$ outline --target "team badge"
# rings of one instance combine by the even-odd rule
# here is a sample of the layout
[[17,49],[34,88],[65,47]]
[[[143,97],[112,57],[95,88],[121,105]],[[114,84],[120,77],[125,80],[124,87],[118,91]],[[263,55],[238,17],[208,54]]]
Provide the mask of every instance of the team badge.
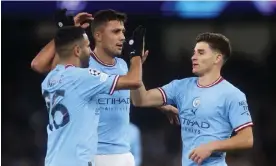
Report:
[[200,104],[200,98],[198,97],[196,97],[193,101],[192,105],[193,103],[193,107],[197,108]]

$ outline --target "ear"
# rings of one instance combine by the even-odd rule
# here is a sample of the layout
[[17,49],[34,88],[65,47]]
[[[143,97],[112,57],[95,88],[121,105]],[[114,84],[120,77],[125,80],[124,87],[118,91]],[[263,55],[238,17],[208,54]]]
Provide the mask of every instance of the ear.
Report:
[[215,57],[216,57],[215,62],[217,64],[221,62],[223,62],[223,55],[219,53],[217,53]]
[[100,42],[102,41],[102,33],[100,31],[96,31],[94,34],[94,37],[95,41]]
[[78,57],[80,57],[81,53],[81,49],[79,45],[75,45],[74,48],[74,55]]

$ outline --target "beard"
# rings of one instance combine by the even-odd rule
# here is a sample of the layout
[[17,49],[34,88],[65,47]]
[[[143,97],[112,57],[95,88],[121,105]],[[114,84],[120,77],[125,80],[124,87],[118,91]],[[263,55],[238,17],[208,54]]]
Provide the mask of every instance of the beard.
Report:
[[114,58],[117,57],[121,57],[122,55],[122,51],[116,50],[106,48],[104,49],[106,53],[110,56]]

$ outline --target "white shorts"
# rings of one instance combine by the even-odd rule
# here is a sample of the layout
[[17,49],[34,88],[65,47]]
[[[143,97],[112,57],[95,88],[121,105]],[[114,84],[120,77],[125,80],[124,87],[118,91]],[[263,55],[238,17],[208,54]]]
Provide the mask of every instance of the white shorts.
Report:
[[135,166],[135,163],[133,155],[129,152],[130,153],[120,154],[102,155],[96,155],[95,158],[95,166]]

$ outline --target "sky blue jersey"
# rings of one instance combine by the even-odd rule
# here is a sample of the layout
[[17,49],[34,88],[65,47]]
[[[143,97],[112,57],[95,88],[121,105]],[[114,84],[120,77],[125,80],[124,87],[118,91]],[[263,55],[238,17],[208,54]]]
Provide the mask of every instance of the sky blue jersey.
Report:
[[[128,138],[129,125],[130,95],[130,90],[119,90],[121,91],[116,91],[112,94],[101,94],[96,96],[93,101],[97,103],[97,110],[100,111],[100,117],[98,131],[98,149],[97,154],[105,155],[110,154],[119,154],[128,153],[130,149]],[[128,67],[126,63],[123,59],[115,57],[115,64],[105,64],[93,53],[90,58],[89,66],[95,68],[96,68],[102,72],[106,73],[110,75],[125,75],[128,71]]]
[[130,151],[134,157],[135,162],[135,166],[140,166],[142,161],[142,153],[141,149],[142,151],[141,138],[141,133],[139,129],[135,124],[131,123],[130,122],[129,129],[129,135],[128,133],[130,144]]
[[93,162],[93,156],[95,155],[97,148],[97,130],[99,118],[99,111],[96,107],[97,103],[95,103],[94,98],[97,94],[112,94],[119,76],[113,75],[108,75],[95,69],[89,68],[84,69],[75,67],[71,65],[63,66],[65,65],[57,65],[47,76],[42,83],[42,94],[45,99],[49,115],[49,123],[47,127],[48,138],[47,147],[47,152],[45,162],[45,166],[89,166],[89,162]]
[[[227,81],[221,77],[212,84],[204,87],[200,86],[197,82],[198,78],[194,77],[180,80],[175,80],[159,89],[166,104],[175,104],[179,110],[179,117],[181,121],[181,133],[183,145],[182,156],[182,166],[197,166],[197,164],[188,158],[191,151],[202,144],[205,144],[212,141],[229,139],[233,131],[237,132],[242,129],[253,124],[251,118],[248,108],[246,97],[244,93]],[[225,159],[225,152],[215,152],[208,158],[203,161],[202,166],[226,166]]]

